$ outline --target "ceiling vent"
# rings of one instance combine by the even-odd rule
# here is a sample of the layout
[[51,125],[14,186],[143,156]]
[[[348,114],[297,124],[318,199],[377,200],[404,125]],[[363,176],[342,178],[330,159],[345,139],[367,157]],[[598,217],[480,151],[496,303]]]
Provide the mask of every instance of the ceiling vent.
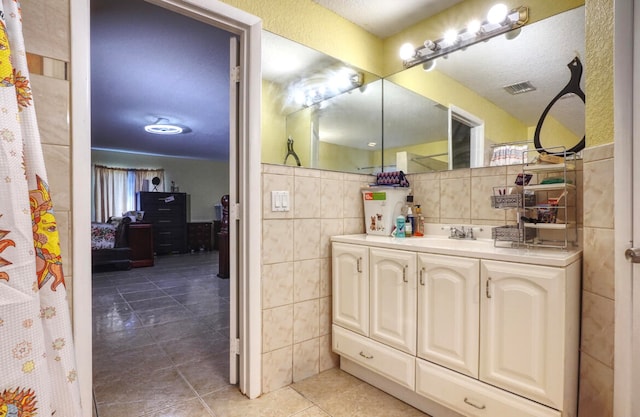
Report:
[[517,83],[516,83],[503,87],[506,91],[512,95],[514,95],[535,91],[536,89],[531,83],[530,81],[525,81]]

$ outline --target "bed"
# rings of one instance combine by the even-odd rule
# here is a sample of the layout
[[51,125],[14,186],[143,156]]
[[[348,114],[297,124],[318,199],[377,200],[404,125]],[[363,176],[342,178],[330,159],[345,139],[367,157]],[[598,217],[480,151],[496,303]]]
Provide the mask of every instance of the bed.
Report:
[[92,266],[94,270],[108,268],[126,270],[131,269],[131,250],[128,245],[127,238],[127,226],[132,220],[127,217],[116,219],[111,218],[105,223],[91,222],[91,240]]

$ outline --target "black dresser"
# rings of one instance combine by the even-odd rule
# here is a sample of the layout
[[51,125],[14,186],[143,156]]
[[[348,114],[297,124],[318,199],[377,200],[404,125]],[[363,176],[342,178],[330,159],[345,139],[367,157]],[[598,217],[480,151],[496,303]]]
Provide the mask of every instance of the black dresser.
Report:
[[144,211],[144,217],[142,221],[153,224],[153,234],[154,250],[156,254],[181,253],[187,252],[187,197],[186,193],[146,192],[137,192],[137,210]]

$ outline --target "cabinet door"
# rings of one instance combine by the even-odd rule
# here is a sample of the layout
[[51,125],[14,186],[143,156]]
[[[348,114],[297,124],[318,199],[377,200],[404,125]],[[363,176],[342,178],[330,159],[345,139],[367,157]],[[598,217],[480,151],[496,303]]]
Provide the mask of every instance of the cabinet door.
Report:
[[479,260],[428,254],[419,254],[418,259],[418,356],[464,374],[478,378],[479,327]]
[[564,329],[565,315],[564,297],[565,283],[565,269],[491,261],[482,261],[481,274],[481,344],[480,379],[489,383],[558,409],[562,409],[564,358],[563,354],[565,339]]
[[332,248],[333,323],[361,334],[367,336],[369,331],[369,264],[368,247],[338,243],[333,243]]
[[370,248],[370,337],[376,340],[411,354],[416,355],[416,305],[417,299],[416,290],[416,254],[411,252],[376,248]]

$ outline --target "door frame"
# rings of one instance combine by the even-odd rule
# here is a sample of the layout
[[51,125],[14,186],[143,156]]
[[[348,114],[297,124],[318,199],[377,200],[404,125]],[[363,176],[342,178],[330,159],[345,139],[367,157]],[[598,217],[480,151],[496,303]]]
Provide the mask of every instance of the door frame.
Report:
[[483,167],[484,163],[484,129],[485,125],[484,120],[455,105],[448,106],[448,142],[449,164],[449,169],[453,169],[453,131],[452,122],[455,120],[470,127],[470,151],[469,168]]
[[[640,37],[640,32],[634,30],[634,23],[640,22],[639,9],[634,7],[635,0],[615,1],[614,12],[614,130],[615,134],[614,147],[614,185],[615,281],[615,323],[613,393],[613,415],[626,416],[637,415],[640,411],[640,405],[632,393],[640,389],[640,363],[634,360],[633,286],[634,270],[640,267],[634,267],[625,258],[624,253],[627,248],[631,247],[635,233],[633,229],[639,229],[640,225],[633,222],[633,207],[640,208],[640,196],[633,192],[633,164],[634,142],[638,142],[639,128],[638,124],[634,124],[634,113],[640,112],[640,96],[638,75],[634,77],[634,68],[640,68],[640,50],[638,46],[634,47],[634,39]],[[640,152],[640,146],[635,146],[635,153]],[[635,346],[636,351],[640,346]]]
[[[261,281],[261,178],[260,153],[261,61],[261,19],[218,0],[152,0],[156,4],[236,34],[240,41],[240,89],[238,123],[239,138],[237,167],[235,161],[230,161],[230,170],[239,172],[237,201],[230,201],[230,219],[238,219],[237,275],[239,296],[240,358],[240,390],[251,399],[261,395]],[[71,226],[73,269],[72,292],[73,326],[79,382],[81,381],[81,398],[84,408],[84,417],[92,417],[92,341],[90,232],[91,212],[90,197],[91,185],[90,104],[90,0],[70,0],[71,57],[70,112],[72,145],[71,150],[71,167],[72,213]]]

